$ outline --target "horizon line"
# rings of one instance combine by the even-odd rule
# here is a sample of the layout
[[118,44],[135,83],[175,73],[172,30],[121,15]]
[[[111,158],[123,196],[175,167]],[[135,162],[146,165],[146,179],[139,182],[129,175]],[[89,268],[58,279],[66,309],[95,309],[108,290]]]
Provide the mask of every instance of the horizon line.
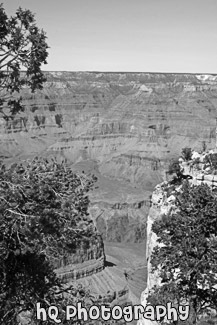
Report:
[[184,74],[193,75],[197,74],[202,75],[217,75],[217,72],[212,73],[198,72],[159,72],[141,71],[105,71],[87,70],[42,70],[42,72],[65,72],[82,73],[115,73],[122,74],[126,73],[135,74],[139,73],[152,74],[180,74],[180,75]]

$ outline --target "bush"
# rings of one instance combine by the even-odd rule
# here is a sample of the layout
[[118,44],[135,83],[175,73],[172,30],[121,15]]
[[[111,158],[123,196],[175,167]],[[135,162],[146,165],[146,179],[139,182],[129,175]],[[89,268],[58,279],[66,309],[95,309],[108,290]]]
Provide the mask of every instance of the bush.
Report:
[[167,173],[170,175],[175,174],[173,173],[179,174],[181,171],[178,159],[174,159],[176,160],[172,160],[170,161]]
[[186,147],[182,149],[182,157],[187,161],[191,160],[192,154],[192,149],[187,147]]
[[213,153],[215,154],[210,154],[209,156],[212,168],[215,170],[217,170],[217,153]]

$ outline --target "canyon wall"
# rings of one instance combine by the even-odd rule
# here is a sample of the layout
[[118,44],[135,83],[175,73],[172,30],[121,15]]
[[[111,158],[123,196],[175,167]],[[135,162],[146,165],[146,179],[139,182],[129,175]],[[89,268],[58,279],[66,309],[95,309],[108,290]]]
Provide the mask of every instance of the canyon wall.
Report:
[[102,238],[93,228],[93,234],[90,238],[86,239],[86,242],[83,241],[69,254],[62,259],[57,259],[53,261],[53,264],[57,274],[61,278],[63,282],[68,282],[82,278],[92,274],[97,273],[103,270],[105,266],[105,259],[104,246]]
[[[208,149],[215,146],[216,113],[215,107],[217,102],[217,79],[216,75],[127,73],[67,72],[46,72],[47,81],[44,85],[44,89],[32,94],[25,88],[22,93],[25,111],[19,114],[13,119],[0,119],[0,151],[1,157],[9,161],[37,154],[45,155],[54,155],[60,160],[66,160],[74,168],[97,174],[98,179],[97,188],[91,195],[93,219],[106,240],[127,241],[143,241],[145,237],[145,228],[148,211],[148,205],[149,197],[155,185],[163,181],[169,159],[179,154],[182,148],[186,146],[201,150],[204,146]],[[117,228],[124,227],[119,236],[116,232]]]

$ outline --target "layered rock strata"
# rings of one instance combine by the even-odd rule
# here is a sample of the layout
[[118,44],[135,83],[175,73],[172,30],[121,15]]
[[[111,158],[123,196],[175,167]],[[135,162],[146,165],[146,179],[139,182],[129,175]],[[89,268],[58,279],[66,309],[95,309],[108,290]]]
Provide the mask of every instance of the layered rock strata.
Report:
[[[141,200],[141,193],[145,193],[145,200],[147,200],[155,185],[162,182],[169,159],[179,153],[183,147],[188,146],[201,150],[204,145],[208,148],[212,148],[215,144],[217,89],[217,75],[129,73],[62,72],[47,72],[47,81],[44,85],[44,89],[33,94],[26,89],[22,93],[25,112],[20,113],[13,119],[0,119],[0,152],[2,157],[22,158],[29,155],[40,154],[47,155],[51,154],[57,156],[59,160],[67,160],[73,165],[83,162],[94,162],[99,176],[116,182],[118,189],[120,182],[125,182],[121,192],[113,194],[114,190],[111,184],[101,182],[101,194],[110,187],[109,198],[104,201],[104,196],[95,201],[95,207],[101,209],[104,204],[102,217],[94,216],[97,224],[100,228],[114,229],[119,225],[119,230],[123,223],[122,219],[126,216],[127,221],[124,225],[127,235],[122,234],[119,238],[114,232],[111,236],[105,230],[102,236],[108,240],[124,241],[145,240],[142,213],[147,218],[147,208],[127,208],[123,214],[123,209],[110,209],[113,204],[129,204],[132,196],[132,187],[138,188],[133,200],[136,206]],[[141,237],[137,238],[140,231]]]
[[100,164],[104,162],[102,171],[108,173],[115,172],[116,167],[121,167],[116,172],[125,178],[136,170],[135,181],[142,181],[140,169],[150,169],[155,171],[160,168],[162,159],[167,159],[168,155],[174,155],[183,145],[190,145],[195,148],[199,148],[204,140],[212,148],[215,140],[215,109],[217,89],[217,76],[165,74],[131,73],[101,73],[51,72],[46,74],[48,80],[42,91],[32,94],[24,89],[23,94],[26,111],[20,114],[13,120],[1,120],[1,148],[3,153],[10,155],[48,150],[53,151],[69,158],[73,161],[91,159],[97,159]]
[[85,247],[85,243],[83,241],[80,246],[73,250],[71,254],[67,256],[60,260],[55,260],[53,264],[59,277],[61,278],[63,282],[68,282],[82,278],[92,274],[97,273],[103,270],[105,266],[105,259],[104,246],[102,238],[100,235],[97,235],[92,238],[88,240],[88,248]]

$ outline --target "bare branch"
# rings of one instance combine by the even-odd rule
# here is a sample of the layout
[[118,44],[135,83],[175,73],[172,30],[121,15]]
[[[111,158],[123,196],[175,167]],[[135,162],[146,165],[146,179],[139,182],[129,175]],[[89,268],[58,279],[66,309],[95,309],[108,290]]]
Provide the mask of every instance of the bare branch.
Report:
[[[5,61],[5,60],[11,56],[15,57],[11,54],[12,52],[13,51],[9,51],[8,54],[4,55],[6,56],[4,57],[0,60],[0,64]],[[0,68],[1,68],[1,67],[0,66]]]
[[0,69],[2,69],[7,66],[9,65],[16,60],[19,56],[19,54],[18,54],[15,56],[10,60],[6,63],[1,66],[0,65]]

